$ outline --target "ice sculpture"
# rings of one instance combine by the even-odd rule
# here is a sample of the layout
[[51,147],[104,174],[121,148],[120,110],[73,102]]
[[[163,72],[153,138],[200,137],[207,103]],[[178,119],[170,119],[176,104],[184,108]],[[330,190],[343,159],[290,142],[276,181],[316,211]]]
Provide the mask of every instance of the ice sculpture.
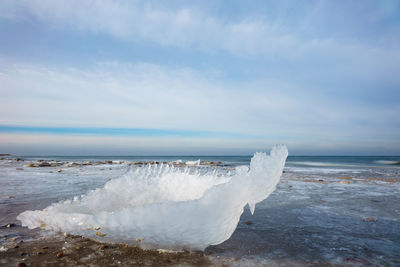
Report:
[[23,226],[31,228],[41,227],[46,229],[84,236],[110,242],[121,242],[134,243],[141,240],[141,246],[147,248],[157,248],[203,250],[208,246],[218,244],[226,240],[232,235],[247,203],[253,214],[256,204],[269,196],[274,190],[280,179],[288,152],[285,146],[274,146],[269,156],[264,153],[256,153],[251,160],[250,167],[238,167],[233,176],[223,176],[212,173],[202,174],[179,168],[174,168],[169,165],[150,165],[128,172],[125,176],[107,182],[103,188],[94,190],[73,200],[55,203],[43,210],[25,211],[16,218],[21,221]]

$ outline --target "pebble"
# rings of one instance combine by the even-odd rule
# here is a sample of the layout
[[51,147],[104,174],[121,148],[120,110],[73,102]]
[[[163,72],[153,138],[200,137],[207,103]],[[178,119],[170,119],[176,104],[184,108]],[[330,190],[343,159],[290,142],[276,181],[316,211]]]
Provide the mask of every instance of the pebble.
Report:
[[377,220],[372,216],[368,217],[363,218],[363,221],[368,222],[374,222]]
[[243,222],[247,225],[252,225],[254,223],[251,221],[250,221]]
[[62,172],[62,169],[61,168],[57,170],[58,173]]
[[107,235],[100,232],[96,232],[95,234],[100,237],[103,237]]
[[340,181],[341,184],[350,184],[350,181]]
[[26,263],[22,262],[21,262],[17,264],[17,267],[26,267],[27,266]]
[[108,248],[108,246],[103,244],[103,246],[102,244],[99,248],[99,250],[103,250],[107,248]]
[[60,258],[61,257],[63,256],[63,252],[59,252],[55,255]]

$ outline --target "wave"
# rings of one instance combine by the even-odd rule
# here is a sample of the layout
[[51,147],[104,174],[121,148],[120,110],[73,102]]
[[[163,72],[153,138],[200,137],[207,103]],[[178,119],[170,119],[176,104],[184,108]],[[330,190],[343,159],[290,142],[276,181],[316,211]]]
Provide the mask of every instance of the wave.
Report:
[[208,246],[221,243],[229,238],[235,230],[245,206],[248,204],[252,213],[254,213],[255,205],[269,196],[274,190],[280,179],[288,153],[285,146],[275,146],[269,156],[264,153],[256,153],[251,160],[250,167],[244,166],[236,168],[234,174],[218,175],[214,172],[202,174],[192,168],[181,169],[172,167],[168,165],[150,165],[133,170],[120,178],[109,181],[105,184],[104,188],[93,190],[86,194],[70,200],[53,204],[43,210],[26,211],[17,216],[21,223],[31,229],[39,227],[50,230],[70,233],[110,242],[140,243],[143,248],[156,248],[202,250]]
[[400,161],[388,160],[378,160],[376,161],[373,162],[377,164],[390,165],[400,165]]
[[353,167],[357,165],[346,164],[340,163],[322,162],[303,161],[295,161],[293,162],[287,162],[290,164],[300,165],[304,166],[317,167],[343,167],[347,166],[348,167]]

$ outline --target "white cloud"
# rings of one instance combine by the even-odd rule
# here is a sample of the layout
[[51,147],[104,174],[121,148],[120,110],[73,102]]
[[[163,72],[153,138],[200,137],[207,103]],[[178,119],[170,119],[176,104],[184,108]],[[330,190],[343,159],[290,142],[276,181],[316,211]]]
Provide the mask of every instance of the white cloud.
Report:
[[385,46],[367,43],[359,40],[351,35],[346,38],[337,38],[326,31],[322,34],[308,34],[304,28],[315,28],[319,26],[309,26],[313,23],[321,23],[315,17],[315,13],[322,17],[320,5],[302,15],[305,24],[302,26],[284,25],[281,19],[273,19],[266,17],[250,17],[234,18],[227,20],[211,14],[200,8],[184,6],[176,7],[166,7],[162,2],[122,1],[106,0],[102,1],[82,0],[59,1],[45,0],[25,0],[17,2],[5,0],[0,3],[1,16],[24,20],[38,20],[50,27],[62,30],[67,29],[109,35],[129,42],[137,40],[176,47],[182,47],[214,53],[224,51],[236,56],[264,57],[290,63],[292,65],[314,65],[319,74],[333,73],[341,78],[348,78],[346,75],[363,79],[371,79],[379,77],[400,82],[396,70],[400,62],[400,49],[399,45]]
[[[17,3],[13,1],[4,1],[1,14],[26,19],[33,17],[55,28],[70,28],[95,33],[103,33],[129,40],[141,39],[150,40],[158,44],[182,47],[194,47],[208,51],[223,50],[239,55],[266,55],[273,56],[278,52],[282,56],[292,56],[302,50],[309,52],[316,46],[315,41],[310,49],[308,43],[300,40],[295,32],[291,32],[280,25],[262,18],[248,18],[226,21],[211,15],[198,8],[189,7],[169,8],[149,2],[135,1],[120,1],[106,0],[102,1],[82,0],[59,1],[45,0],[24,0]],[[295,49],[296,53],[290,52]]]
[[0,88],[0,125],[56,126],[71,127],[117,127],[209,131],[243,134],[277,141],[305,143],[312,141],[321,143],[328,142],[340,142],[344,140],[379,142],[383,140],[396,140],[397,124],[390,121],[395,121],[400,111],[400,107],[373,107],[354,102],[350,105],[341,102],[340,96],[335,99],[321,97],[316,90],[305,90],[298,84],[285,83],[272,80],[260,80],[256,82],[224,82],[216,77],[211,78],[203,73],[187,68],[168,68],[148,63],[124,64],[116,62],[99,64],[89,69],[60,69],[28,64],[10,64],[3,61],[0,65]]

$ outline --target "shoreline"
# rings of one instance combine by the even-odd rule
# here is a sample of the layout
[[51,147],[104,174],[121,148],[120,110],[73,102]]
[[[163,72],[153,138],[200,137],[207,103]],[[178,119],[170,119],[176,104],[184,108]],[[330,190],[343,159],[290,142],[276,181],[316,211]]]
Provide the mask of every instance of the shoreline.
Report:
[[[10,158],[1,162],[3,167],[3,180],[6,190],[0,196],[0,213],[5,215],[0,221],[0,266],[15,266],[19,263],[25,263],[29,266],[99,266],[108,265],[115,266],[150,265],[173,266],[246,266],[341,266],[398,264],[399,232],[396,205],[399,201],[400,169],[391,166],[386,169],[367,168],[355,170],[339,169],[335,171],[318,169],[299,171],[290,168],[284,172],[275,192],[265,201],[258,204],[254,215],[246,208],[235,231],[229,240],[215,246],[209,246],[202,252],[173,252],[141,249],[134,244],[128,245],[93,240],[77,236],[64,236],[58,232],[48,235],[40,229],[32,230],[22,226],[15,218],[21,211],[41,209],[51,204],[83,194],[92,188],[101,188],[108,180],[120,177],[125,171],[129,161],[119,162],[115,161],[108,165],[96,165],[93,160],[88,166],[82,159],[78,168],[65,166],[59,173],[60,166],[26,167],[22,166],[31,162],[37,164],[39,160],[19,160]],[[231,169],[225,165],[222,169],[226,172]],[[50,189],[58,193],[47,195]],[[48,159],[47,163],[58,162]],[[190,166],[200,169],[204,166]],[[57,257],[58,252],[63,252],[61,256]],[[208,171],[214,171],[212,165]]]
[[24,242],[22,239],[9,239],[7,244],[0,247],[0,265],[5,266],[18,266],[18,264],[24,263],[28,266],[52,266],[56,265],[73,266],[83,265],[112,266],[152,265],[165,266],[187,265],[196,266],[208,266],[212,264],[209,258],[202,252],[179,251],[179,252],[160,250],[146,250],[139,247],[126,244],[103,243],[80,236],[65,235],[67,236],[54,235]]

